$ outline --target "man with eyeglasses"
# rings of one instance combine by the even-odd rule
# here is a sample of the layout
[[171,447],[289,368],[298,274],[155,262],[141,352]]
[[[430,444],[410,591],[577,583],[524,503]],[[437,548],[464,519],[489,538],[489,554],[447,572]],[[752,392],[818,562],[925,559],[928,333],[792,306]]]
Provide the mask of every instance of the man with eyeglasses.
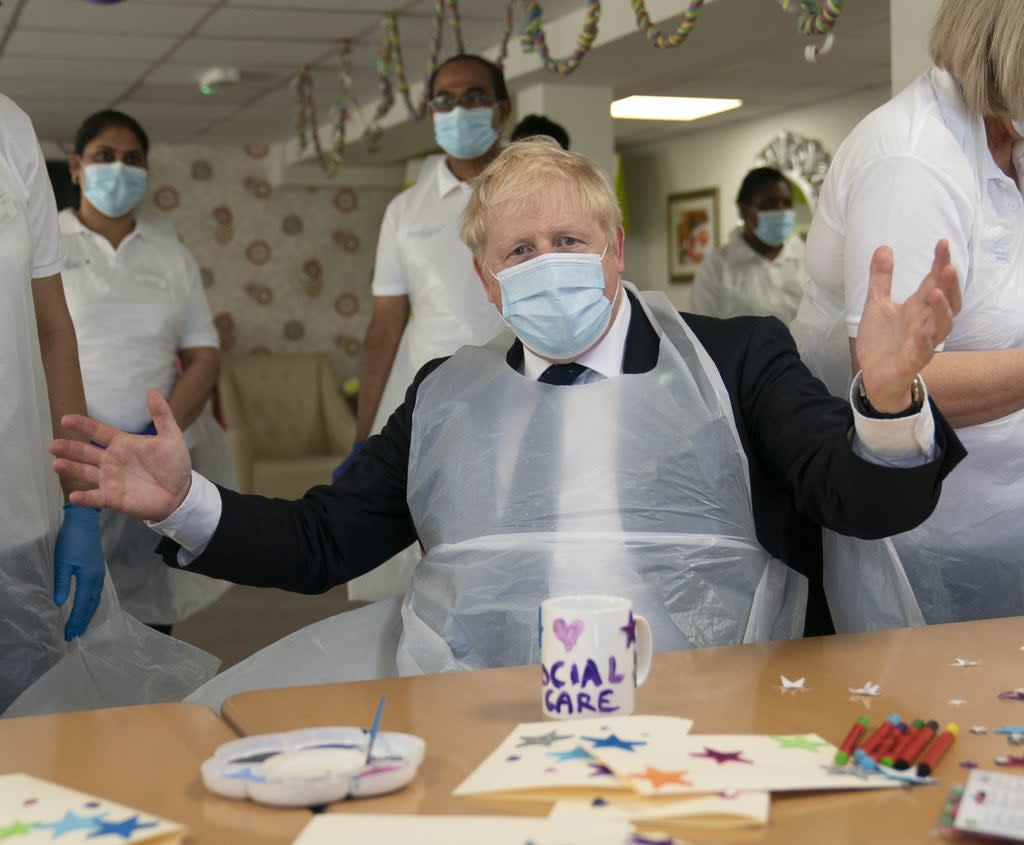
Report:
[[[501,68],[481,56],[459,54],[443,62],[431,77],[429,108],[437,142],[446,156],[417,182],[390,202],[380,229],[372,287],[374,311],[365,336],[360,381],[356,443],[351,455],[335,470],[335,478],[345,471],[371,434],[378,432],[403,399],[405,391],[420,367],[433,358],[450,354],[462,345],[484,343],[500,331],[503,325],[484,295],[472,266],[472,257],[458,235],[458,221],[470,194],[469,181],[480,173],[500,152],[500,131],[512,110]],[[398,560],[368,577],[350,584],[350,597],[372,599],[403,590],[407,579],[401,571],[410,568],[419,556],[406,554],[404,564]]]

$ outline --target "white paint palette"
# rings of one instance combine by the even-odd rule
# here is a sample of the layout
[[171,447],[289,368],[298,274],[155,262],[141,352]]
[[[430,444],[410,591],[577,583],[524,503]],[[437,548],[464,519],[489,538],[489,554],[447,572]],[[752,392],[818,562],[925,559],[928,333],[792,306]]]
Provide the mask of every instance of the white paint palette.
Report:
[[414,779],[425,753],[425,741],[410,734],[380,732],[374,742],[372,760],[366,761],[368,732],[358,727],[329,727],[247,737],[224,744],[200,766],[203,782],[211,792],[224,797],[250,800],[279,807],[305,807],[322,805],[345,799],[382,795],[402,789]]

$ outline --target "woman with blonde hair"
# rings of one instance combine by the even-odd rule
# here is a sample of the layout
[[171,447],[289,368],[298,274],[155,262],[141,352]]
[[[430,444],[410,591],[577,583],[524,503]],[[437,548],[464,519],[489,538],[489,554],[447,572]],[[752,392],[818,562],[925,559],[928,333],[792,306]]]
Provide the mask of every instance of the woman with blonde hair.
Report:
[[1024,522],[1019,514],[1024,495],[1024,210],[1020,174],[1024,158],[1024,0],[945,0],[937,15],[928,46],[935,66],[856,126],[840,148],[828,173],[806,246],[810,281],[792,330],[807,364],[839,395],[846,395],[858,366],[853,346],[866,296],[866,272],[873,250],[884,243],[894,250],[893,300],[902,301],[912,292],[931,262],[937,240],[946,239],[963,289],[963,307],[946,342],[923,373],[932,397],[957,429],[969,456],[950,478],[935,513],[920,528],[893,538],[927,622],[945,622],[1024,613]]

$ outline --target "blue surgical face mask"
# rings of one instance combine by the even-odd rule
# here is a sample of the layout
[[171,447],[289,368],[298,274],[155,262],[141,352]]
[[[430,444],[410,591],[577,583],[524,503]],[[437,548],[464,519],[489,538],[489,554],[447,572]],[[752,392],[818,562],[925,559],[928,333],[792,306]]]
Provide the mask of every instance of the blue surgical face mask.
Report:
[[757,211],[757,224],[753,234],[763,243],[769,246],[780,247],[793,232],[795,227],[795,213],[792,209]]
[[499,281],[502,300],[502,315],[505,321],[524,344],[540,356],[554,360],[574,359],[594,345],[606,329],[611,319],[611,303],[604,293],[605,281],[602,254],[562,253],[545,253],[520,264],[491,274]]
[[127,166],[120,162],[87,164],[84,169],[84,179],[83,194],[96,209],[108,218],[117,218],[129,213],[141,200],[145,193],[148,173],[144,168]]
[[434,114],[434,129],[436,141],[443,150],[454,158],[467,160],[477,158],[485,154],[491,148],[498,137],[498,132],[493,126],[493,107],[486,107],[467,109],[459,106],[449,112],[440,112]]

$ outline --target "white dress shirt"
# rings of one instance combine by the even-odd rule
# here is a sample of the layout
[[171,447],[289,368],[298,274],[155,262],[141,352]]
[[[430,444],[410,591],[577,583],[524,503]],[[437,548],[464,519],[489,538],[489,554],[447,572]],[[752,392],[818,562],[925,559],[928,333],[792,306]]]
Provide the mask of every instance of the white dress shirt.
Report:
[[[904,467],[918,466],[931,459],[934,453],[934,423],[928,401],[917,415],[895,419],[880,419],[868,418],[859,412],[851,390],[855,426],[852,435],[852,446],[859,457],[877,464]],[[191,488],[179,508],[161,522],[149,523],[150,527],[181,544],[178,559],[179,565],[186,566],[203,551],[215,532],[221,514],[221,501],[217,487],[193,470]],[[620,376],[631,314],[631,302],[620,285],[621,304],[610,329],[596,346],[576,361],[587,368],[575,383],[582,384]],[[536,381],[551,364],[524,346],[523,375]],[[853,384],[856,390],[860,378]]]

